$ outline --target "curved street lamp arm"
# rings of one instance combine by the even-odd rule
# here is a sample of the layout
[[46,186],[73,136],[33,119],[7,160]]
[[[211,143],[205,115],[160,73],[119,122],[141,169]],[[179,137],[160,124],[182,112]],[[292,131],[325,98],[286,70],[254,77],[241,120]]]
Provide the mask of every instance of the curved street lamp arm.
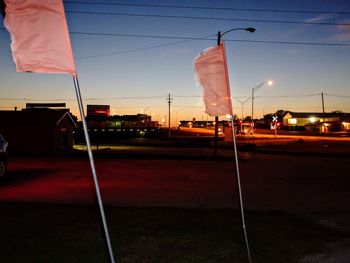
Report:
[[230,31],[242,30],[247,31],[252,33],[256,31],[256,29],[251,27],[247,27],[249,28],[234,28],[224,32],[224,33],[221,34],[220,30],[219,32],[218,30],[217,39],[217,45],[220,45],[221,41],[221,37],[227,33],[232,32]]
[[252,33],[256,31],[256,29],[254,28],[249,27],[247,28],[234,28],[224,32],[224,33],[221,34],[221,37],[227,33],[232,32],[230,31],[240,30],[244,30]]
[[265,81],[261,83],[252,89],[252,91],[253,93],[263,86],[266,82],[267,81]]

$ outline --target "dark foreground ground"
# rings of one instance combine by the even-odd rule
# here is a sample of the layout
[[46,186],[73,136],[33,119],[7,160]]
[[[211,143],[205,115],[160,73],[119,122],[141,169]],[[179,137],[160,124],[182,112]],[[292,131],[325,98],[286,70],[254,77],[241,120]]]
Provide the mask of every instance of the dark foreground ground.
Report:
[[[107,207],[108,223],[114,250],[118,262],[246,262],[240,225],[240,216],[238,211],[234,209],[218,209],[208,210],[204,209],[158,208],[131,208]],[[1,220],[1,262],[108,262],[100,227],[98,214],[95,206],[45,204],[1,203]],[[317,223],[311,218],[299,216],[280,211],[248,211],[246,215],[253,262],[348,262],[336,255],[337,251],[344,254],[343,241],[349,238],[349,232],[335,226],[328,226]],[[330,259],[334,260],[335,256],[337,261],[320,261]]]
[[[96,164],[102,193],[106,206],[106,214],[117,262],[246,262],[235,180],[233,174],[234,166],[229,153],[221,148],[218,159],[210,157],[210,149],[163,148],[161,154],[154,148],[144,148],[146,155],[142,156],[141,147],[135,155],[129,147],[128,153],[111,152],[96,154]],[[314,151],[309,148],[313,145],[307,144],[307,155],[297,149],[303,149],[300,144],[288,147],[279,147],[275,145],[263,154],[257,151],[240,153],[240,167],[246,212],[246,221],[252,254],[253,262],[350,263],[350,188],[350,161],[345,148],[339,156],[333,144],[326,147],[316,144]],[[1,249],[0,262],[108,262],[87,159],[79,155],[67,157],[17,157],[10,160],[9,177],[0,181],[0,243]]]

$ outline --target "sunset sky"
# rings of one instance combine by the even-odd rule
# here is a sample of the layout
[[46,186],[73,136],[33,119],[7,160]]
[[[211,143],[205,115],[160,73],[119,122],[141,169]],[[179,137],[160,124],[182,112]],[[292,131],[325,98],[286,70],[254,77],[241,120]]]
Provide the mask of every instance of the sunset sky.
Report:
[[[286,110],[316,112],[322,111],[320,93],[324,93],[326,111],[340,110],[350,113],[350,4],[349,0],[279,1],[224,1],[220,0],[212,1],[203,0],[191,1],[178,0],[172,1],[140,1],[83,0],[79,1],[64,1],[73,50],[76,61],[83,98],[85,104],[110,104],[113,114],[135,114],[144,111],[156,120],[161,120],[167,113],[167,105],[166,96],[170,93],[172,98],[173,121],[188,118],[207,119],[201,97],[201,91],[194,80],[193,60],[203,50],[216,44],[216,34],[234,28],[255,27],[257,32],[233,31],[222,37],[226,44],[234,112],[240,117],[242,104],[236,100],[245,101],[251,96],[251,90],[261,82],[272,79],[275,85],[262,87],[255,93],[256,97],[254,111],[256,117],[282,109]],[[70,75],[53,75],[22,73],[17,73],[11,56],[9,35],[1,22],[0,39],[0,110],[9,110],[15,107],[24,108],[26,102],[66,102],[71,111],[78,115],[73,83]],[[243,105],[244,115],[251,115],[251,99]]]

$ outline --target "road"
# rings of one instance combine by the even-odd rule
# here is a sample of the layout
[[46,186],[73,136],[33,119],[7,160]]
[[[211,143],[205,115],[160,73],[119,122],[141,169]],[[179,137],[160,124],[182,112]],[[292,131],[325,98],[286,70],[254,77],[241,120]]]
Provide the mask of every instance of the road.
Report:
[[[96,162],[97,172],[99,176],[102,195],[105,203],[111,205],[128,206],[194,207],[209,208],[238,207],[235,178],[233,174],[234,166],[232,161],[213,160],[206,158],[202,160],[178,159],[135,159],[97,158]],[[345,158],[321,158],[280,155],[272,155],[240,153],[240,167],[244,199],[246,209],[271,210],[283,210],[293,212],[306,212],[310,213],[340,211],[346,211],[350,205],[350,160]],[[94,190],[89,165],[87,158],[14,158],[9,164],[9,177],[0,181],[0,202],[14,201],[25,202],[64,203],[89,204],[95,203]]]
[[[254,134],[254,136],[248,134],[246,135],[237,135],[238,140],[243,139],[259,138],[282,139],[296,140],[315,141],[325,140],[334,141],[350,142],[349,133],[335,133],[329,136],[325,135],[318,135],[320,136],[303,134],[302,132],[298,132],[278,130],[275,136],[275,130],[257,129]],[[191,128],[181,127],[180,131],[184,133],[189,134],[195,136],[214,136],[214,130],[207,128],[195,128],[197,127]],[[224,137],[224,135],[220,130],[219,135],[220,137]]]

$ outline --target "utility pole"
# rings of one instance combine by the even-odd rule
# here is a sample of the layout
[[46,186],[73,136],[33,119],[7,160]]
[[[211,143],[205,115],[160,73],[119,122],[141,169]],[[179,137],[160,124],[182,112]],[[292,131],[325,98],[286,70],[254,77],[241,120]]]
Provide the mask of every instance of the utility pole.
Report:
[[324,94],[322,91],[321,95],[322,101],[322,105],[323,119],[325,114],[324,101]]
[[168,96],[166,99],[168,102],[168,134],[169,138],[171,137],[171,133],[170,122],[170,117],[171,105],[171,101],[174,99],[170,96],[170,92]]

